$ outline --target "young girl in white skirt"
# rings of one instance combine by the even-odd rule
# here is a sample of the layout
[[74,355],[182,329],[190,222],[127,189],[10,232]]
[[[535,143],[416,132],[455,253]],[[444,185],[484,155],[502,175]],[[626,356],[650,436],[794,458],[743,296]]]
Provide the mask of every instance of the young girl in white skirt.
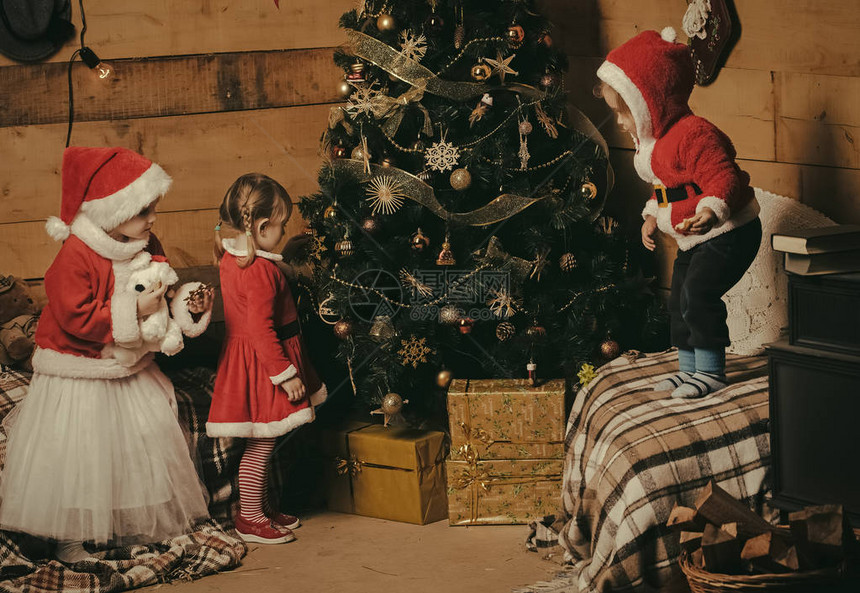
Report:
[[[0,528],[58,541],[57,558],[69,563],[88,556],[81,543],[109,544],[149,543],[180,535],[208,514],[203,492],[175,413],[175,399],[172,384],[141,345],[139,319],[156,312],[167,286],[146,295],[128,286],[132,259],[166,260],[160,244],[150,231],[158,201],[172,181],[160,166],[125,148],[68,147],[63,158],[61,220],[53,217],[47,221],[48,234],[64,243],[44,279],[48,300],[35,333],[34,372],[27,397],[22,401],[8,430],[7,457],[0,484]],[[211,292],[199,290],[199,282],[180,286],[171,303],[171,313],[187,336],[199,335],[207,327],[211,311]]]

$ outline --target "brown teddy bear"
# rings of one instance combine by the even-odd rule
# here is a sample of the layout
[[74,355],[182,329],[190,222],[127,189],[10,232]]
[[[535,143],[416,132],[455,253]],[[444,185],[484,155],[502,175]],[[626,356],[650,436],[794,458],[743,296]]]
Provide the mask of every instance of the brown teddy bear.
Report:
[[31,371],[30,359],[34,350],[34,336],[39,313],[39,305],[33,297],[26,283],[21,279],[10,276],[0,276],[0,364],[19,367]]

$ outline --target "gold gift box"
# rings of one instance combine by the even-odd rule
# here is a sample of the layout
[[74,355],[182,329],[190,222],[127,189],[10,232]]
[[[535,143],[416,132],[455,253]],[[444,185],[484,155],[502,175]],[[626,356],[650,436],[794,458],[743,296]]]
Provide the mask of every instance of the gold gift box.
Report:
[[323,444],[328,462],[326,469],[326,496],[329,510],[417,524],[427,524],[444,518],[447,514],[447,504],[444,466],[444,433],[396,427],[387,427],[360,422],[351,422],[341,429],[324,434]]
[[496,380],[457,380],[452,383],[448,393],[448,409],[452,442],[450,456],[446,464],[448,482],[449,520],[451,525],[501,524],[521,524],[557,512],[561,502],[561,484],[568,391],[564,380],[554,380],[533,388],[527,380],[500,379]]
[[449,524],[457,526],[489,524],[525,524],[545,516],[558,513],[561,503],[561,481],[563,460],[492,460],[474,463],[450,460],[446,462],[448,485]]

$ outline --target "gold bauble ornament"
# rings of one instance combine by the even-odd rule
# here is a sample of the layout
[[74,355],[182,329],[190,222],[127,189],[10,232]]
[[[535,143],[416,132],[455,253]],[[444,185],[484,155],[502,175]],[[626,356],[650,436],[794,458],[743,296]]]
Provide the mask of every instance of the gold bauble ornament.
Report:
[[471,184],[471,175],[467,169],[463,168],[458,168],[453,171],[450,177],[450,183],[453,188],[458,191],[463,191],[469,188]]
[[353,330],[353,324],[350,320],[346,319],[342,319],[335,323],[333,327],[333,331],[336,337],[342,340],[345,340],[352,336]]
[[589,200],[594,199],[597,195],[597,187],[593,182],[587,181],[582,184],[580,188],[580,194],[584,199]]
[[353,90],[352,86],[345,80],[340,80],[337,85],[337,92],[340,97],[345,98],[349,97],[352,94]]
[[452,373],[446,369],[441,369],[437,374],[436,378],[436,382],[437,386],[443,389],[447,389],[450,385],[453,379]]
[[412,249],[419,252],[423,252],[425,248],[429,246],[430,240],[427,236],[423,234],[421,228],[418,228],[415,234],[413,234],[410,240],[410,244]]
[[385,156],[380,162],[380,166],[386,168],[390,168],[395,166],[394,159],[389,156]]
[[455,325],[459,324],[462,312],[456,305],[445,305],[439,312],[439,322],[446,325]]
[[549,89],[549,88],[557,85],[559,81],[558,74],[548,72],[542,76],[539,82],[540,86],[545,89]]
[[609,359],[613,359],[617,357],[620,353],[620,348],[619,343],[609,338],[606,338],[600,345],[600,351],[604,358]]
[[377,29],[380,31],[390,31],[394,29],[396,24],[394,19],[391,15],[386,13],[381,13],[377,19]]
[[488,79],[492,72],[491,68],[488,65],[481,63],[474,65],[471,69],[470,75],[475,81],[482,82]]
[[573,254],[568,252],[562,255],[559,261],[559,265],[563,272],[569,272],[573,270],[577,267],[577,262],[576,258]]
[[362,220],[361,225],[362,230],[366,233],[370,235],[374,235],[378,233],[381,229],[382,225],[381,221],[375,216],[371,216]]
[[434,12],[425,20],[425,30],[431,35],[435,35],[442,31],[445,25],[444,19],[440,16]]
[[[364,150],[362,146],[358,144],[351,152],[351,158],[357,160],[364,160],[365,156],[364,155]],[[370,159],[371,155],[368,150],[367,158]]]
[[505,321],[498,323],[496,330],[496,336],[499,341],[505,341],[509,339],[514,336],[515,332],[515,327],[512,323]]
[[337,218],[337,209],[333,206],[328,206],[324,211],[323,215],[325,220],[332,221]]
[[408,403],[408,400],[403,400],[399,394],[391,392],[385,395],[382,400],[380,407],[377,409],[372,411],[371,414],[384,414],[384,426],[387,427],[392,417],[398,414],[402,411],[403,405]]

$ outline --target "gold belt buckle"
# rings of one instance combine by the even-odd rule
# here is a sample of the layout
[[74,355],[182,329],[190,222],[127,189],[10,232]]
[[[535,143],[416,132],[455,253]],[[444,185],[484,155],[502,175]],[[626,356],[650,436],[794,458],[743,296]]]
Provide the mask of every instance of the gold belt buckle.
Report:
[[666,208],[669,204],[667,191],[665,186],[661,185],[654,185],[655,192],[658,200],[658,207],[662,208]]

